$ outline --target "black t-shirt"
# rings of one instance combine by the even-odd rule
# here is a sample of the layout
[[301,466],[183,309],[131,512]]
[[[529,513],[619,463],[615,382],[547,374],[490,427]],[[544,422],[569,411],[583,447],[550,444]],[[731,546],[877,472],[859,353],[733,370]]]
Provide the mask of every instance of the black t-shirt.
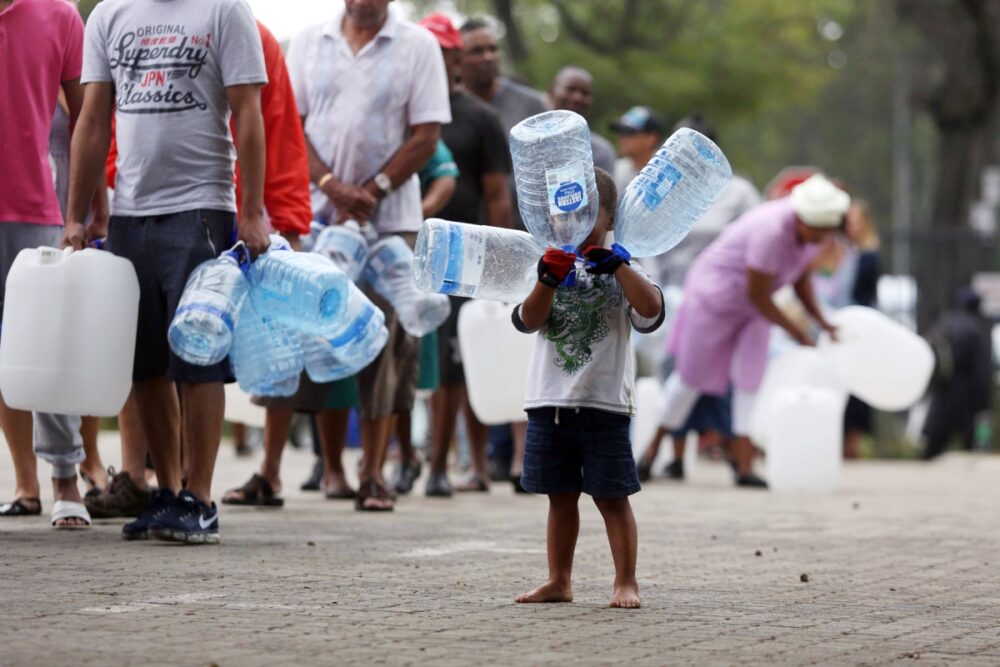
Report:
[[469,223],[485,223],[485,216],[481,214],[483,199],[482,177],[486,174],[508,174],[512,170],[508,145],[498,114],[491,107],[469,94],[460,91],[450,97],[452,122],[442,127],[442,138],[453,154],[460,173],[455,193],[444,209],[438,213],[438,217],[448,220]]

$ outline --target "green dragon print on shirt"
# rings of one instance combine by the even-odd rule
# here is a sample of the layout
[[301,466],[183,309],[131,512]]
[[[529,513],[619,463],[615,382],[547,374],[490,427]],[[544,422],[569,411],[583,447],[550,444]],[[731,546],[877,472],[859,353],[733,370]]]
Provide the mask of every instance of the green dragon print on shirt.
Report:
[[614,284],[609,284],[606,276],[598,276],[589,281],[578,275],[576,286],[557,290],[544,335],[547,340],[555,344],[556,352],[554,363],[567,375],[575,375],[591,361],[593,347],[609,335],[608,313],[621,305],[621,297]]

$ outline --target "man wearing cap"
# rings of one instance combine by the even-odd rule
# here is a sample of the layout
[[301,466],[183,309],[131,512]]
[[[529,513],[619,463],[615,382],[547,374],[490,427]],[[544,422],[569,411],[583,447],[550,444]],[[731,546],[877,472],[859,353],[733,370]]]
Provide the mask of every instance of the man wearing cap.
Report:
[[611,129],[616,133],[620,157],[615,164],[613,175],[619,191],[623,191],[635,176],[651,159],[663,142],[666,126],[662,118],[648,107],[637,106],[630,109],[611,125]]
[[762,204],[737,219],[697,258],[686,277],[683,300],[670,335],[667,352],[675,358],[675,371],[665,385],[660,422],[663,428],[671,430],[681,427],[701,394],[724,394],[732,383],[734,393],[732,421],[737,486],[765,488],[767,484],[752,472],[753,447],[748,436],[754,401],[766,367],[769,335],[772,325],[779,326],[801,345],[813,345],[812,339],[777,307],[772,294],[789,283],[807,312],[823,330],[835,336],[836,330],[824,317],[813,294],[809,267],[823,240],[839,230],[850,204],[850,196],[820,174],[796,187],[789,197]]
[[[548,96],[553,108],[572,111],[586,118],[588,117],[593,101],[593,78],[590,72],[580,67],[571,65],[563,68],[556,74],[549,89]],[[595,166],[613,174],[617,157],[615,150],[610,141],[591,129],[592,152]]]
[[[483,101],[461,90],[458,84],[462,59],[462,36],[445,14],[433,13],[419,23],[433,34],[440,44],[448,74],[452,122],[442,127],[442,138],[454,156],[459,172],[457,189],[449,202],[437,215],[443,219],[474,224],[482,222],[499,227],[511,227],[511,203],[507,182],[510,166],[506,136],[497,113]],[[459,407],[463,410],[473,464],[473,476],[464,484],[456,488],[460,491],[484,491],[488,489],[489,473],[486,460],[487,428],[479,422],[469,405],[458,341],[458,313],[466,299],[452,298],[452,314],[439,331],[439,346],[441,387],[434,393],[432,400],[432,447],[431,470],[426,489],[427,496],[449,497],[453,491],[446,473],[448,450],[454,434]]]

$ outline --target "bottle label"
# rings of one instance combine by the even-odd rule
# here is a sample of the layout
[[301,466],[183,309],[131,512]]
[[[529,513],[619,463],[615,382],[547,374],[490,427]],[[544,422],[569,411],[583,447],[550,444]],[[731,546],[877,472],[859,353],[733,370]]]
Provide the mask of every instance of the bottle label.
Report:
[[545,171],[550,215],[562,215],[576,211],[588,205],[584,165],[578,161],[558,168],[550,169]]
[[643,204],[650,210],[657,208],[682,179],[682,173],[669,162],[659,156],[654,156],[650,163],[642,170],[636,180]]
[[444,283],[440,293],[444,294],[467,297],[473,296],[479,285],[484,270],[486,251],[486,234],[483,230],[465,228],[464,233],[460,226],[454,225],[450,231],[450,237],[449,247],[454,249],[457,243],[461,252],[453,254],[449,251],[449,261]]

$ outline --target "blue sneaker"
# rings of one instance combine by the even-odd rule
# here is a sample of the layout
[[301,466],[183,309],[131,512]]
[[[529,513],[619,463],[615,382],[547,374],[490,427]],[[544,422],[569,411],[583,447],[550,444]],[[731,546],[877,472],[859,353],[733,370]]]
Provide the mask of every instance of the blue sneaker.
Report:
[[219,531],[218,510],[214,501],[210,507],[185,490],[178,495],[167,511],[160,513],[150,527],[150,534],[160,540],[199,544],[219,544]]
[[149,530],[152,523],[164,512],[169,508],[176,499],[172,491],[168,489],[159,489],[152,492],[146,510],[139,517],[123,526],[122,531],[122,537],[126,540],[145,540],[149,538]]

